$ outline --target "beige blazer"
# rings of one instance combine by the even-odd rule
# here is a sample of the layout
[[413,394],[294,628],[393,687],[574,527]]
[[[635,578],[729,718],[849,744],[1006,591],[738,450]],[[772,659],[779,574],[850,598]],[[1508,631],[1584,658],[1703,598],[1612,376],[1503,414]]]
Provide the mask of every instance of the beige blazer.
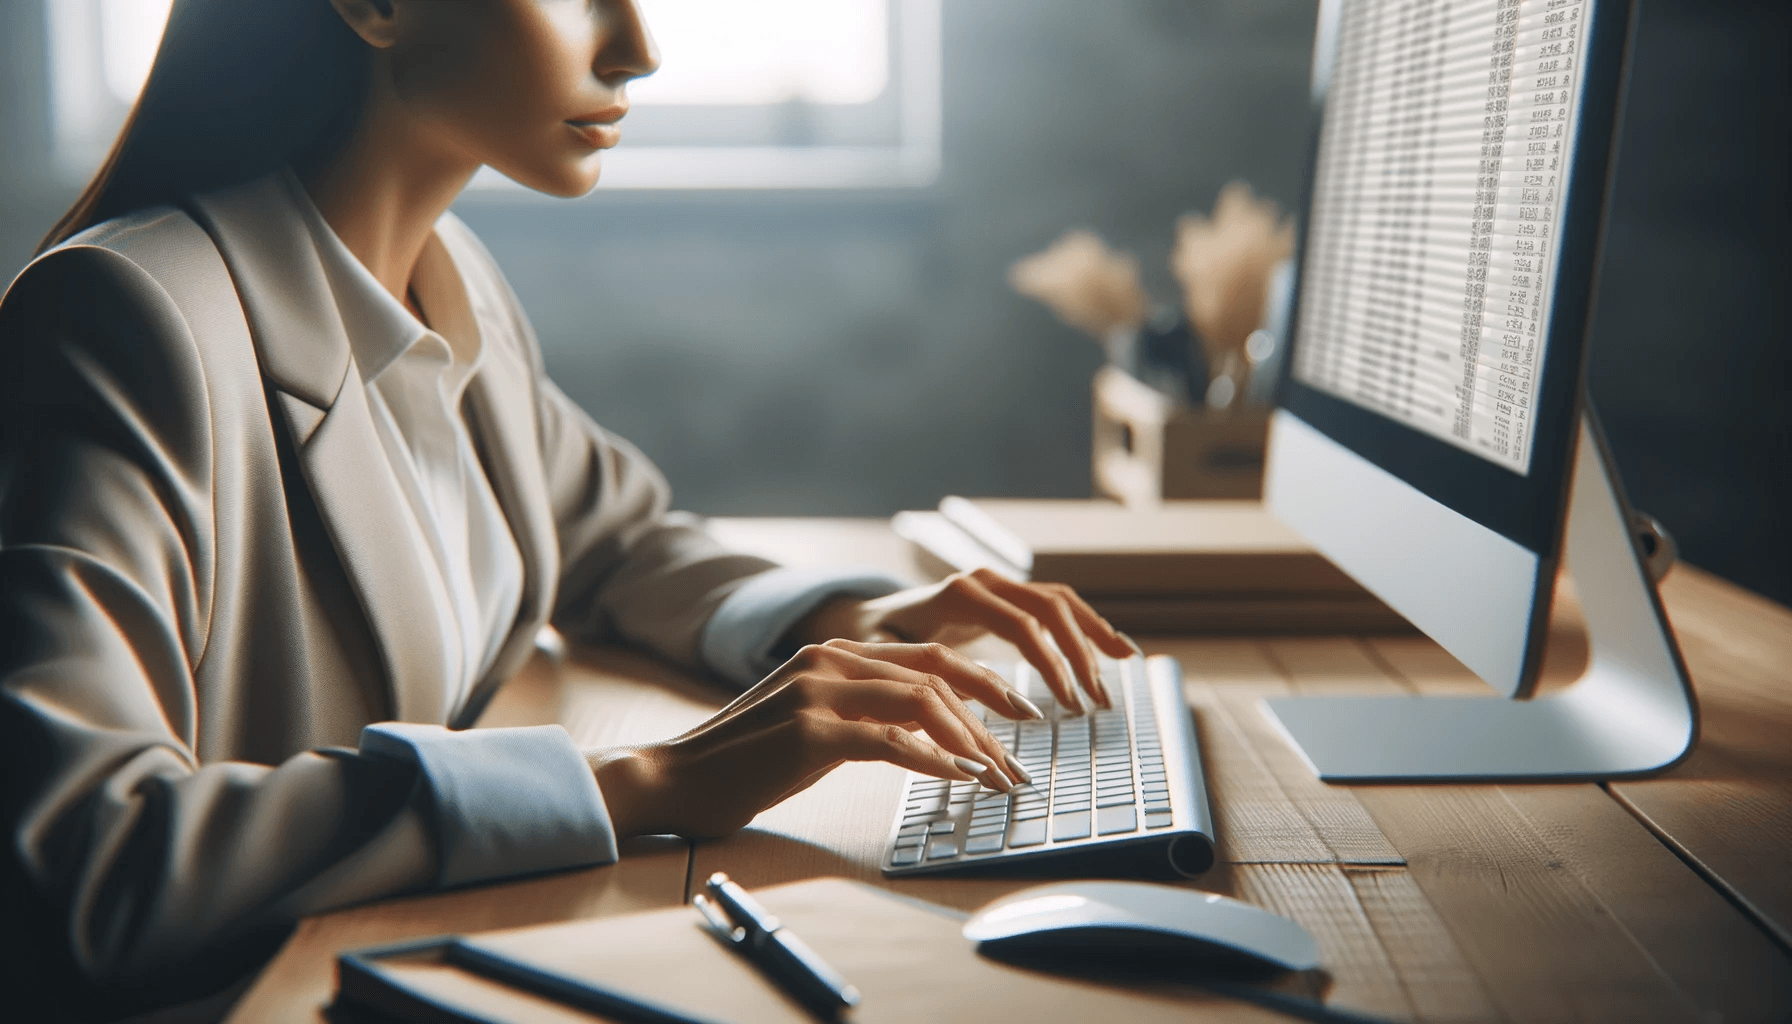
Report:
[[434,882],[438,857],[414,768],[355,751],[361,727],[386,720],[467,725],[549,622],[576,639],[632,641],[694,667],[703,623],[733,588],[771,563],[725,553],[689,519],[667,512],[667,485],[640,453],[597,427],[545,377],[538,345],[503,278],[470,233],[450,217],[437,229],[462,275],[490,353],[468,392],[463,412],[526,566],[520,612],[493,667],[458,713],[444,706],[443,647],[416,589],[415,545],[390,541],[409,527],[401,494],[382,457],[362,383],[311,241],[268,212],[270,180],[104,224],[34,262],[0,303],[0,756],[8,853],[6,929],[34,949],[38,963],[139,1001],[164,1002],[215,986],[257,962],[297,916]]

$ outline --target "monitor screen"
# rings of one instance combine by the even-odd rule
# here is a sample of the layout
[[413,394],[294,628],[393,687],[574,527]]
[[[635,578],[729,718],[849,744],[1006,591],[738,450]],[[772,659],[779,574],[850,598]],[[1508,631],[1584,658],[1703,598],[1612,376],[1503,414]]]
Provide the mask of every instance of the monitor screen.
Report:
[[1452,509],[1541,554],[1552,557],[1577,414],[1584,340],[1619,86],[1625,12],[1616,0],[1334,0],[1324,5],[1315,70],[1317,141],[1303,233],[1291,353],[1279,401],[1304,421]]
[[1305,383],[1460,447],[1520,474],[1528,473],[1555,258],[1554,227],[1560,223],[1581,83],[1579,52],[1587,0],[1484,0],[1464,3],[1354,4],[1345,7],[1312,198],[1300,326],[1302,345],[1292,372]]

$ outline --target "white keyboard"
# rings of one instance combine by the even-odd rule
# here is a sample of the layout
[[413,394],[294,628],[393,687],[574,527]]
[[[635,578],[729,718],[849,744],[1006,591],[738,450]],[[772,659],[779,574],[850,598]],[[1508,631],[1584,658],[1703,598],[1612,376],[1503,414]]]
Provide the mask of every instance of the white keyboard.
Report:
[[1024,863],[1067,873],[1176,873],[1193,876],[1211,865],[1214,855],[1211,818],[1191,714],[1182,696],[1180,664],[1168,657],[1113,659],[1103,656],[1100,672],[1116,707],[1074,716],[1060,707],[1030,665],[994,666],[1046,712],[1045,720],[1016,722],[978,708],[988,726],[1034,780],[1006,794],[973,782],[952,782],[909,773],[883,858],[883,871],[888,876],[970,870]]

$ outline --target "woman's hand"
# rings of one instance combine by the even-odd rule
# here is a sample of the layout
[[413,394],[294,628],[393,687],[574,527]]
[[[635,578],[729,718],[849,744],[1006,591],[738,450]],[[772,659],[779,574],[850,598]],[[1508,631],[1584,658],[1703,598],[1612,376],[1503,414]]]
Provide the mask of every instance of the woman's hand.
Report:
[[[762,810],[802,790],[844,761],[887,761],[926,775],[962,781],[978,780],[999,791],[1030,779],[960,697],[971,697],[1011,719],[1038,717],[1038,710],[995,673],[940,644],[867,643],[838,639],[805,647],[772,674],[697,728],[668,742],[587,754],[618,836],[673,833],[695,838],[724,835],[744,826]],[[932,742],[912,732],[923,728]]]
[[[801,638],[812,642],[838,637],[960,644],[989,631],[1014,645],[1040,673],[1060,704],[1076,712],[1085,709],[1079,689],[1102,707],[1112,707],[1112,699],[1101,682],[1094,647],[1120,659],[1136,654],[1136,647],[1091,609],[1070,587],[1054,583],[1020,583],[987,568],[954,575],[939,583],[871,600],[844,600],[825,605],[799,627]],[[1047,638],[1057,641],[1055,652]]]

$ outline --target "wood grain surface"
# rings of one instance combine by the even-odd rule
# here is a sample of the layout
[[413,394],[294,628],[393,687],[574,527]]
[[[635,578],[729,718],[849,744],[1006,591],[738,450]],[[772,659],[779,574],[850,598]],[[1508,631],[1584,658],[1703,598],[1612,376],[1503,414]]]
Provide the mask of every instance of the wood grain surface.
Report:
[[[1222,861],[1193,885],[1257,902],[1302,922],[1321,943],[1326,971],[1283,980],[1281,989],[1390,1019],[1434,1021],[1787,1021],[1792,1013],[1792,723],[1792,613],[1683,565],[1662,588],[1700,698],[1704,724],[1699,748],[1687,762],[1658,778],[1610,785],[1328,785],[1315,780],[1258,706],[1269,695],[1337,693],[1490,694],[1488,688],[1427,639],[1406,637],[1140,638],[1149,651],[1177,656],[1198,721]],[[847,876],[966,911],[1032,882],[1018,879],[882,879],[876,868],[902,778],[888,765],[846,765],[729,838],[690,845],[670,837],[632,841],[618,865],[342,911],[306,921],[231,1016],[233,1021],[316,1021],[329,992],[335,950],[416,935],[561,920],[678,903],[710,872],[723,869],[750,888],[825,875]],[[489,708],[481,725],[563,721],[582,744],[620,743],[671,735],[700,720],[726,696],[636,654],[585,651],[562,663],[538,658]],[[852,563],[910,572],[907,552],[880,521],[724,520],[715,529],[732,544],[794,564]],[[1564,685],[1584,665],[1585,645],[1571,600],[1559,602],[1544,686]]]
[[1653,779],[1612,784],[1611,792],[1719,888],[1763,922],[1784,949],[1792,950],[1792,611],[1683,565],[1665,580],[1662,593],[1699,696],[1701,719],[1700,743],[1686,762]]

